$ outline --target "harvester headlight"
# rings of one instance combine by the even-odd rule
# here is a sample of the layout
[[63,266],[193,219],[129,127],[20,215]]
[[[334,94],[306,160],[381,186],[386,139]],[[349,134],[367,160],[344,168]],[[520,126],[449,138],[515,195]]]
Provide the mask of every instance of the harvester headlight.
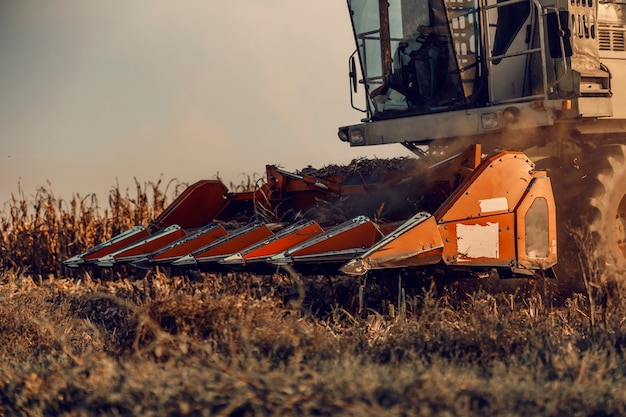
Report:
[[349,139],[351,144],[354,145],[360,145],[364,143],[365,141],[364,135],[362,129],[356,128],[355,129],[351,129],[349,133]]
[[339,139],[343,142],[348,142],[348,139],[349,141],[347,130],[349,129],[340,129],[338,133]]
[[493,112],[489,112],[491,113],[485,113],[481,114],[481,125],[484,130],[490,130],[497,129],[498,127],[498,117],[497,113]]
[[516,107],[507,107],[503,112],[503,117],[506,122],[511,124],[515,123],[519,121],[520,114],[520,110]]

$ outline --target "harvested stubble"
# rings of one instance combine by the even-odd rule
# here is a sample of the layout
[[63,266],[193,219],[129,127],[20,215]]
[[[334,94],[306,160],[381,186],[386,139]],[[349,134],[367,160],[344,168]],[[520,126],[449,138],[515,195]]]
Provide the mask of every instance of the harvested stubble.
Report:
[[603,306],[593,328],[589,319],[589,308],[583,296],[574,297],[561,307],[547,307],[539,292],[516,297],[478,293],[452,303],[430,291],[409,295],[394,318],[367,308],[359,315],[337,307],[323,315],[304,312],[295,294],[298,284],[287,277],[258,278],[247,285],[234,285],[240,277],[236,275],[170,279],[156,272],[134,281],[99,282],[67,279],[36,282],[26,276],[5,272],[0,289],[0,390],[2,414],[39,415],[382,415],[625,415],[626,361],[626,303]]

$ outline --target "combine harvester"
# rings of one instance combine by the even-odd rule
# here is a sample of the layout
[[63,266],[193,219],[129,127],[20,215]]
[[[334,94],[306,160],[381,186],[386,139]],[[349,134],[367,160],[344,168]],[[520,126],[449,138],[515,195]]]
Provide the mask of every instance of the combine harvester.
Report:
[[[64,262],[68,266],[95,265],[105,267],[126,263],[137,266],[169,265],[210,269],[325,266],[348,275],[362,275],[369,271],[430,266],[481,273],[495,269],[505,276],[531,276],[556,273],[567,281],[577,282],[587,266],[594,264],[610,277],[623,276],[626,266],[626,23],[623,3],[586,0],[348,0],[356,48],[349,61],[352,104],[359,84],[365,89],[364,117],[359,124],[339,128],[339,138],[353,147],[399,143],[417,154],[414,162],[351,171],[290,173],[268,165],[265,183],[252,192],[232,193],[219,181],[203,180],[191,186],[146,228],[138,226]],[[357,75],[357,56],[362,76]]]

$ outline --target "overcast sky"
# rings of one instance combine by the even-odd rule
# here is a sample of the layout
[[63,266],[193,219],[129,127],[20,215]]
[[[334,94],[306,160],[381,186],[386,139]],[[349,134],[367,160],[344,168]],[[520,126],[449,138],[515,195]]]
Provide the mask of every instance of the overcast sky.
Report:
[[226,1],[206,0],[53,0],[0,0],[0,205],[18,190],[18,182],[27,196],[50,181],[53,193],[67,199],[75,192],[85,195],[94,191],[102,200],[117,181],[124,188],[131,186],[135,176],[140,182],[173,179],[190,182],[219,175],[227,181],[239,182],[247,174],[263,173],[265,164],[277,164],[290,170],[333,163],[347,163],[356,156],[381,157],[409,155],[400,145],[352,149],[337,139],[337,126],[357,123],[363,115],[350,108],[347,60],[354,48],[345,0],[252,0]]

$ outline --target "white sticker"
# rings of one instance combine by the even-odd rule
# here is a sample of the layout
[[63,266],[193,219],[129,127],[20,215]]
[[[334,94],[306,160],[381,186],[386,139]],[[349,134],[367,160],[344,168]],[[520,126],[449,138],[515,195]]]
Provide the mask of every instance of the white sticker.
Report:
[[479,204],[481,213],[488,213],[498,211],[508,211],[508,203],[506,197],[497,197],[495,198],[487,199],[483,200],[479,200]]
[[485,226],[477,224],[473,225],[460,224],[456,224],[457,243],[459,258],[463,257],[470,258],[499,258],[499,224],[488,222]]

